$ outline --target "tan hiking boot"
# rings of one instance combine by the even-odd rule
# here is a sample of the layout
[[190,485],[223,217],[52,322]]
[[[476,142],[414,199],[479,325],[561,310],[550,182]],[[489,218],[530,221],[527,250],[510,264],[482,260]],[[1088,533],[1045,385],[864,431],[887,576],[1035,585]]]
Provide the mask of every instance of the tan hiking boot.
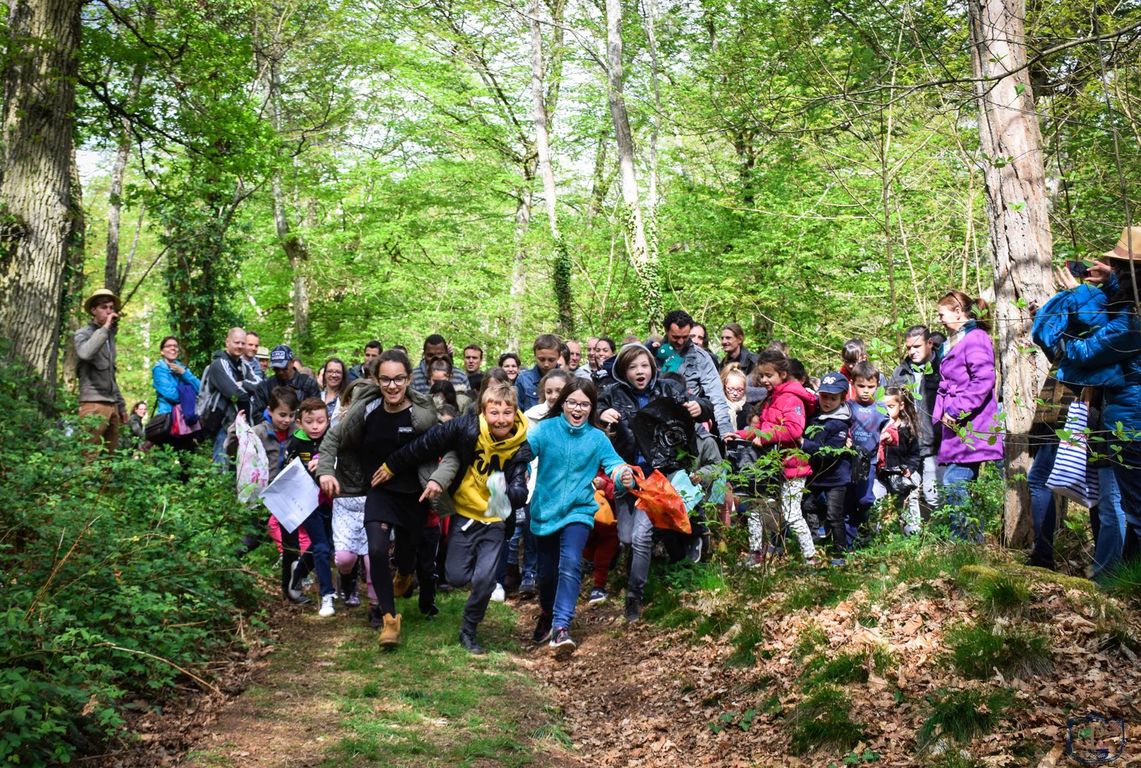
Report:
[[401,636],[401,615],[385,614],[383,618],[383,626],[379,634],[379,645],[383,648],[395,648],[400,644]]
[[394,597],[398,599],[406,596],[413,584],[414,575],[397,572],[393,578],[393,585]]

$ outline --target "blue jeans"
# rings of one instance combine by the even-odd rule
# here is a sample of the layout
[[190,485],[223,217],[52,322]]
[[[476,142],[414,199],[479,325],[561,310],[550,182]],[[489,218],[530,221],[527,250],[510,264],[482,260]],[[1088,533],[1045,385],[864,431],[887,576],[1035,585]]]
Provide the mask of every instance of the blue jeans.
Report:
[[1096,535],[1093,568],[1093,575],[1095,579],[1108,575],[1121,559],[1122,555],[1126,530],[1124,510],[1122,504],[1122,495],[1112,468],[1098,468],[1099,488],[1098,515],[1099,527]]
[[1032,521],[1034,532],[1034,543],[1029,564],[1054,569],[1054,538],[1056,526],[1056,506],[1053,492],[1045,486],[1054,464],[1058,448],[1058,442],[1049,442],[1041,445],[1034,456],[1027,478],[1030,493]]
[[573,620],[581,586],[581,556],[592,527],[584,523],[569,523],[554,534],[536,537],[538,546],[538,575],[540,604],[542,611],[553,615],[552,628],[569,628]]
[[943,480],[943,507],[950,507],[949,512],[952,537],[959,539],[981,542],[983,537],[984,521],[980,519],[972,519],[968,513],[969,501],[968,483],[975,481],[979,474],[981,462],[972,462],[968,463],[952,463],[944,465]]
[[227,430],[224,428],[220,428],[215,436],[213,450],[213,462],[223,467],[227,467],[228,460],[224,450],[224,445],[227,435]]
[[1128,562],[1141,558],[1141,440],[1124,441],[1114,440],[1110,444],[1120,447],[1121,451],[1112,470],[1120,493],[1121,505],[1125,520],[1125,532],[1121,557]]

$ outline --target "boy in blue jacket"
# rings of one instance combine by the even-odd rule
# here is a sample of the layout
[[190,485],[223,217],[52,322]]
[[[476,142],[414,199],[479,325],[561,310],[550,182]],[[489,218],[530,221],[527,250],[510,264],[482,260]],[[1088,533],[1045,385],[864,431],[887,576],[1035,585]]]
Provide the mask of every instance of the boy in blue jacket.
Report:
[[849,385],[847,378],[841,372],[831,372],[822,377],[819,390],[819,410],[806,427],[801,448],[808,455],[812,473],[807,484],[808,492],[802,504],[802,510],[807,515],[825,514],[830,537],[833,565],[844,566],[843,556],[848,544],[844,518],[845,497],[851,480],[851,414],[849,406],[845,401]]

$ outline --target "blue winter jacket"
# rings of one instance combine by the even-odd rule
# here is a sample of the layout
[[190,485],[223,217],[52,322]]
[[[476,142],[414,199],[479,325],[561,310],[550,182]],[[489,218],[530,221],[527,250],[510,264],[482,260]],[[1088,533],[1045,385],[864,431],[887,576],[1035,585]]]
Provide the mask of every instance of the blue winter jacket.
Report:
[[1086,338],[1096,329],[1103,327],[1110,321],[1106,306],[1109,297],[1119,289],[1116,276],[1112,275],[1101,287],[1087,283],[1059,292],[1036,312],[1032,328],[1032,339],[1045,353],[1050,362],[1057,366],[1056,379],[1077,386],[1108,386],[1121,379],[1122,369],[1120,363],[1096,364],[1091,367],[1084,366],[1067,357],[1066,345],[1069,341]]
[[851,482],[851,456],[854,452],[846,447],[850,432],[852,419],[849,403],[845,403],[830,413],[819,412],[807,424],[802,443],[802,450],[808,455],[812,473],[807,485],[813,489],[822,489],[846,486]]
[[1084,338],[1067,340],[1064,345],[1064,356],[1060,365],[1069,363],[1085,369],[1108,371],[1100,385],[1104,389],[1103,422],[1106,429],[1115,429],[1118,422],[1128,431],[1141,429],[1141,322],[1135,312],[1131,310],[1109,313],[1108,322]]
[[177,365],[185,368],[184,372],[181,377],[176,377],[164,359],[159,361],[152,367],[152,382],[157,394],[157,404],[155,415],[159,415],[171,412],[174,405],[180,404],[177,384],[181,382],[192,384],[196,392],[200,389],[200,380],[180,361],[175,361]]

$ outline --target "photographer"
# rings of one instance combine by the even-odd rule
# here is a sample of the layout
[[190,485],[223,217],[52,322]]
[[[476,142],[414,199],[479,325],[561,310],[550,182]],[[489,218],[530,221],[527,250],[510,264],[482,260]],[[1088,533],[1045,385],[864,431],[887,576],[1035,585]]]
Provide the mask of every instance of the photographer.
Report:
[[73,339],[78,359],[77,372],[79,383],[79,414],[81,418],[98,416],[100,420],[92,426],[91,440],[112,449],[118,445],[120,428],[127,421],[126,404],[116,382],[116,337],[120,306],[119,298],[110,290],[102,288],[89,295],[83,307],[91,316],[91,321],[75,333]]

